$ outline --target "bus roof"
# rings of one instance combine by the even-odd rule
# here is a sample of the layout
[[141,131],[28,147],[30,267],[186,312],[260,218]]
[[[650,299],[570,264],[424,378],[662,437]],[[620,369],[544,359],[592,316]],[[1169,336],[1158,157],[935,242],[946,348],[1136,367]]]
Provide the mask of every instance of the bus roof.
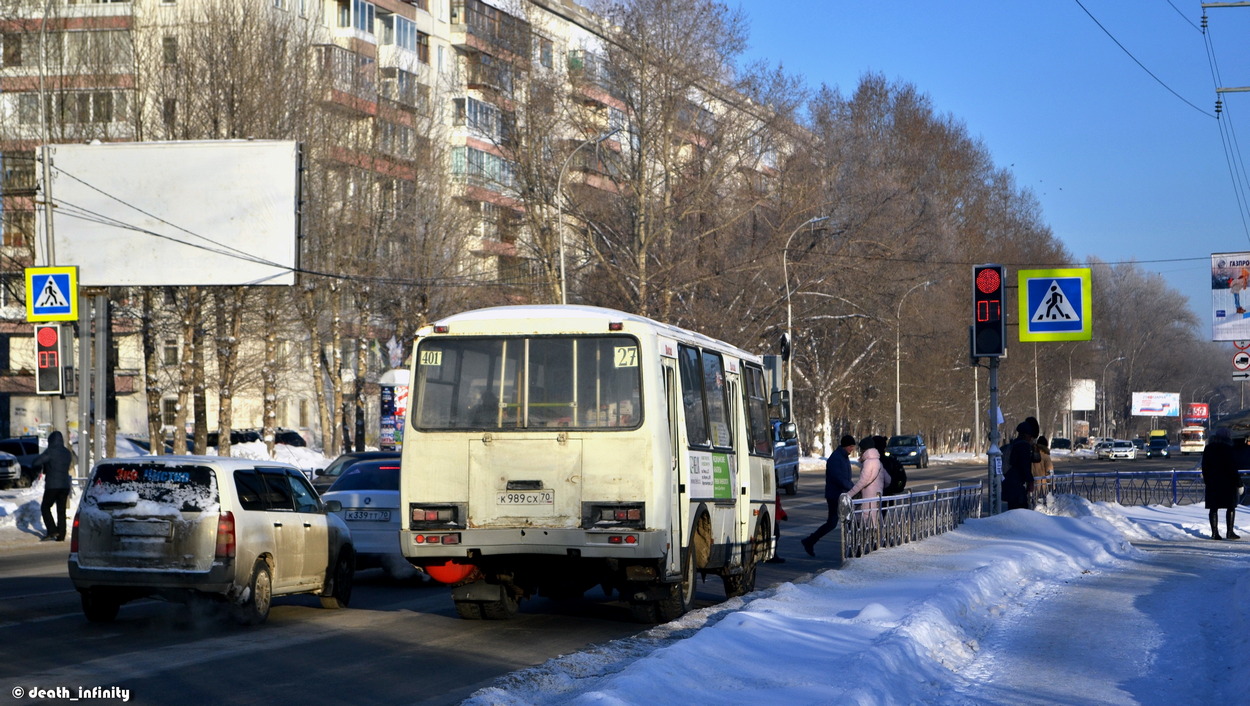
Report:
[[[473,325],[490,323],[489,333],[505,335],[569,332],[608,332],[608,323],[615,322],[653,329],[660,335],[710,348],[746,360],[759,361],[758,355],[700,333],[657,321],[643,316],[601,307],[578,305],[517,305],[485,308],[450,315],[435,322],[435,326],[447,325],[453,333],[487,334],[487,328]],[[418,335],[428,335],[433,330],[427,326]]]

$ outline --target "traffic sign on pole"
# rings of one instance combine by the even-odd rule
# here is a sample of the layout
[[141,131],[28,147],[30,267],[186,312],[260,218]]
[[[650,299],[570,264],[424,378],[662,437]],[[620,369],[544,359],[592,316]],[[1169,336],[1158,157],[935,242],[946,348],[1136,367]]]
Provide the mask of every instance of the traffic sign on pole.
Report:
[[77,266],[69,267],[32,267],[25,270],[27,310],[27,320],[33,322],[74,321],[78,316]]
[[1240,351],[1235,354],[1232,360],[1234,369],[1238,371],[1243,371],[1250,370],[1250,352],[1244,351]]

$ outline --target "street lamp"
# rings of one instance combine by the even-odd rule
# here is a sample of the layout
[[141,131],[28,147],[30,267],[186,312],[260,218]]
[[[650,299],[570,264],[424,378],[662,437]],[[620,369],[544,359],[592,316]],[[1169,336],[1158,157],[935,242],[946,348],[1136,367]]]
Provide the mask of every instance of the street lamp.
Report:
[[934,282],[926,281],[912,286],[905,294],[900,297],[896,313],[896,392],[895,415],[895,435],[901,435],[902,431],[901,424],[901,385],[900,381],[901,341],[901,307],[907,296],[918,288],[926,288]]
[[[788,250],[793,238],[800,230],[809,225],[828,220],[829,216],[818,216],[809,219],[795,228],[788,238],[783,249],[783,275],[786,285],[785,291],[787,314],[787,334],[791,351],[787,360],[786,382],[787,390],[793,398],[793,393],[792,373],[795,344],[792,329],[792,322],[791,293],[788,275],[788,264],[787,260]],[[794,404],[791,398],[791,405]]]
[[562,190],[562,182],[567,168],[573,156],[581,149],[589,145],[598,145],[620,131],[620,128],[615,128],[610,131],[599,136],[587,140],[575,147],[565,159],[559,172],[555,195],[557,210],[556,226],[559,231],[559,261],[560,303],[563,305],[567,304],[565,258],[565,243],[563,223]]
[[1103,437],[1107,436],[1106,426],[1107,428],[1106,391],[1106,374],[1108,367],[1112,364],[1127,359],[1122,356],[1108,362],[1104,367],[1104,371],[1102,375],[1102,380],[1103,386],[1101,391],[1102,403],[1102,418],[1100,432]]

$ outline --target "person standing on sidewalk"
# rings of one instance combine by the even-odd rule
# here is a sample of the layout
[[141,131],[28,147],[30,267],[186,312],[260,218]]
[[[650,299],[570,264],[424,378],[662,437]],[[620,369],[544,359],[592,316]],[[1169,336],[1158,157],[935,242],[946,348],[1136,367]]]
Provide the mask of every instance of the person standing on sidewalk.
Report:
[[[1241,485],[1229,428],[1222,427],[1217,429],[1204,449],[1202,457],[1202,474],[1205,487],[1205,505],[1208,510],[1211,529],[1211,540],[1231,539],[1240,539],[1234,530],[1235,509],[1238,501],[1238,490]],[[1218,530],[1218,512],[1221,508],[1226,510],[1226,529],[1225,536],[1221,536]]]
[[839,447],[833,451],[827,459],[825,485],[825,497],[828,507],[827,521],[800,542],[809,556],[815,556],[814,547],[816,542],[838,526],[839,497],[852,487],[850,455],[856,445],[855,439],[849,435],[844,435],[839,442]]
[[[42,470],[44,478],[44,491],[41,504],[41,514],[45,529],[45,535],[41,541],[64,541],[66,534],[66,516],[67,504],[72,483],[69,470],[72,464],[72,455],[69,449],[65,447],[61,432],[55,430],[49,434],[47,448],[33,461],[32,466],[36,471]],[[57,511],[57,523],[53,522],[52,508],[55,504]]]

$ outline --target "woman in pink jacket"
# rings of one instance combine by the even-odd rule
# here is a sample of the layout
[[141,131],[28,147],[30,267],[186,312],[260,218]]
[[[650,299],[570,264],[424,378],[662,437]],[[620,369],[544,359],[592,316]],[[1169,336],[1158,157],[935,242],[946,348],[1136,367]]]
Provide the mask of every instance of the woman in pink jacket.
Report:
[[872,435],[862,439],[859,444],[861,469],[858,480],[855,484],[847,493],[852,498],[862,491],[864,498],[871,500],[863,505],[867,512],[870,522],[876,524],[878,512],[879,498],[890,479],[881,462],[879,452],[875,447]]

